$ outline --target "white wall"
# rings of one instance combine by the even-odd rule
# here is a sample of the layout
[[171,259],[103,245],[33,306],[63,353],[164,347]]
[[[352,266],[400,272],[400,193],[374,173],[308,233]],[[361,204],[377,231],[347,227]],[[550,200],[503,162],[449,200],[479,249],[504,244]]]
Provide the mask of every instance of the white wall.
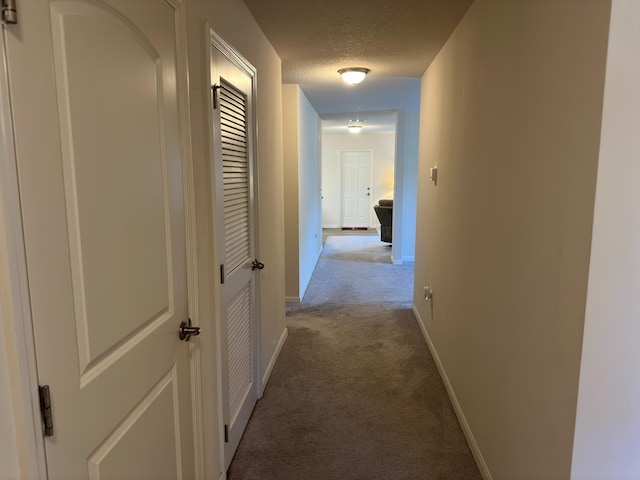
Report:
[[[494,480],[529,479],[565,479],[570,477],[591,242],[609,19],[609,2],[576,0],[546,1],[476,0],[424,75],[422,83],[414,307],[450,388],[480,465]],[[429,167],[437,165],[440,172],[437,187],[428,181]],[[425,284],[433,289],[433,307],[422,298]]]
[[285,253],[286,269],[285,290],[287,302],[300,302],[304,296],[322,247],[322,238],[320,212],[321,205],[320,184],[320,158],[319,129],[320,121],[318,115],[298,85],[284,83],[282,87],[283,97],[283,120],[285,208]]
[[404,148],[404,164],[403,168],[405,173],[403,180],[403,207],[402,211],[403,219],[402,244],[402,249],[400,258],[403,263],[414,261],[415,255],[416,221],[417,210],[418,166],[419,124],[420,111],[418,109],[411,111],[409,110],[405,111]]
[[394,209],[393,230],[394,242],[392,248],[392,258],[394,263],[399,264],[414,261],[415,253],[416,220],[418,156],[419,132],[419,119],[420,115],[419,108],[415,110],[399,110],[397,117],[397,126],[394,195]]
[[302,91],[298,87],[298,120],[299,128],[298,161],[298,176],[299,186],[298,190],[299,230],[299,297],[303,298],[315,267],[322,248],[322,221],[319,213],[321,209],[321,175],[320,140],[319,136],[320,120],[318,115]]
[[361,133],[355,134],[348,133],[342,134],[323,134],[322,139],[322,226],[326,228],[336,228],[341,226],[341,150],[371,150],[373,158],[373,175],[374,183],[372,187],[371,204],[371,228],[380,225],[372,209],[380,198],[393,198],[395,146],[395,133],[379,134],[365,134],[366,126]]
[[640,66],[637,47],[640,43],[640,3],[635,0],[613,0],[605,85],[603,116],[588,290],[571,478],[576,480],[635,479],[640,477],[640,306],[638,299],[640,288],[640,190],[637,183],[640,178],[640,137],[637,130],[640,123]]
[[283,142],[284,178],[285,244],[285,295],[286,301],[296,303],[300,301],[300,254],[299,231],[299,204],[298,200],[299,178],[298,146],[299,138],[298,105],[298,86],[293,84],[282,84],[283,112]]

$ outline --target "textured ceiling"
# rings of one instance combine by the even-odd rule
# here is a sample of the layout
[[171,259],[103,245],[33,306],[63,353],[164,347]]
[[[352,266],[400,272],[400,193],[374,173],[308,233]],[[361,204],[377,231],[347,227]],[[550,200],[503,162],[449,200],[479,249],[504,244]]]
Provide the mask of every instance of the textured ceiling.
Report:
[[[414,102],[419,94],[419,83],[414,81],[422,75],[474,0],[243,0],[282,60],[283,83],[298,83],[320,115],[406,108],[407,103]],[[372,71],[362,84],[352,87],[345,86],[337,73],[338,69],[351,66],[367,67]],[[388,92],[394,92],[391,99]],[[402,95],[406,90],[407,98]]]

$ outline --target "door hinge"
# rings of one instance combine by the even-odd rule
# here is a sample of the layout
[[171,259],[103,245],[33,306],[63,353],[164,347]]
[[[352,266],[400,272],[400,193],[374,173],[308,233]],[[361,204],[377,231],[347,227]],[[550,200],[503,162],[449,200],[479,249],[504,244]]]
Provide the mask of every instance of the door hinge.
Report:
[[43,432],[44,436],[53,436],[54,431],[53,427],[52,410],[51,406],[50,389],[48,385],[39,386],[39,393],[40,405],[43,423]]
[[2,12],[2,22],[8,24],[17,24],[18,22],[17,13],[16,0],[0,0]]
[[222,87],[219,85],[213,85],[211,86],[212,92],[212,96],[213,108],[214,110],[218,109],[218,103],[219,105],[218,96],[218,90]]
[[228,425],[224,425],[224,439],[225,443],[228,443],[229,441],[229,430]]
[[225,271],[224,264],[221,264],[220,267],[220,278],[221,284],[224,284],[225,282]]

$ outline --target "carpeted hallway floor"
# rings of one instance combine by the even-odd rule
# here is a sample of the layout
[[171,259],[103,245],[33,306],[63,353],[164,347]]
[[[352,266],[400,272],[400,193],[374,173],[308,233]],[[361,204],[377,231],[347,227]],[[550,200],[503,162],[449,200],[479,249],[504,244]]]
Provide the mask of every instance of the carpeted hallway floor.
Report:
[[289,335],[262,398],[258,402],[229,470],[229,480],[298,480],[481,479],[430,354],[411,310],[413,267],[391,265],[390,248],[376,237],[345,236],[329,237],[302,304],[287,306]]

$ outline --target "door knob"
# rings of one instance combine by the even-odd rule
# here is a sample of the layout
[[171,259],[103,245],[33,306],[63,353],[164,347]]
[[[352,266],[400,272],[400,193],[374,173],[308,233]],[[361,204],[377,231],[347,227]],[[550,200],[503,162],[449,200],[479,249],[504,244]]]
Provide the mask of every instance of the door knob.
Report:
[[179,339],[185,341],[189,342],[191,335],[198,336],[201,331],[200,327],[196,327],[192,326],[191,320],[189,317],[188,321],[182,321],[179,328]]
[[256,270],[256,269],[260,270],[264,269],[264,263],[260,262],[256,259],[252,262],[252,270]]

